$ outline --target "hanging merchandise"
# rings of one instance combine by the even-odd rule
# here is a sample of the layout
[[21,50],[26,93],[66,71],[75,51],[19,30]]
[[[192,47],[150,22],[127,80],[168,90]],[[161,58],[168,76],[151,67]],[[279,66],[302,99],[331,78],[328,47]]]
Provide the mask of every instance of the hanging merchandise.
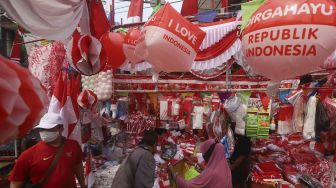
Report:
[[292,121],[293,124],[292,129],[293,132],[302,132],[303,128],[304,113],[304,109],[305,101],[303,97],[303,90],[293,90],[286,98],[285,96],[285,100],[294,106]]
[[193,121],[192,126],[193,124],[193,129],[202,129],[203,127],[203,119],[204,107],[202,106],[196,106],[194,107],[193,116]]
[[306,109],[307,113],[306,118],[305,116],[303,131],[303,135],[305,139],[314,139],[315,137],[315,118],[316,112],[317,100],[316,96],[311,96],[313,97],[310,97],[307,103]]
[[235,133],[235,134],[244,135],[245,135],[245,124],[246,126],[245,119],[244,119],[247,114],[247,106],[241,103],[240,98],[235,95],[234,96],[230,98],[225,101],[224,106],[225,110],[227,111],[230,116],[232,121],[235,122],[236,122]]
[[23,136],[36,125],[42,115],[46,112],[47,100],[46,92],[40,83],[30,72],[18,65],[0,56],[1,76],[1,88],[0,115],[0,144],[7,142],[17,136]]
[[246,136],[249,137],[257,137],[258,133],[258,116],[259,115],[255,114],[248,113],[246,119]]
[[106,70],[99,73],[97,79],[97,86],[96,91],[95,89],[98,99],[99,100],[103,100],[101,101],[107,100],[111,98],[113,92],[112,89],[112,83],[113,75],[112,70]]
[[293,133],[293,126],[292,128],[293,122],[293,111],[294,109],[292,105],[282,105],[278,113],[278,124],[277,133],[281,135],[285,135],[288,134]]
[[[278,81],[305,74],[318,68],[335,49],[336,35],[332,34],[336,32],[336,14],[334,1],[330,0],[299,0],[282,0],[284,1],[271,0],[263,3],[252,15],[249,20],[247,25],[243,31],[243,49],[248,63],[253,69],[257,73],[274,81]],[[254,5],[251,3],[245,6]],[[243,16],[248,12],[243,12]]]
[[101,38],[100,40],[107,55],[108,60],[107,65],[107,66],[112,68],[114,69],[118,68],[124,63],[126,58],[123,50],[124,36],[124,35],[120,33],[110,32],[109,33],[105,33]]
[[96,74],[102,70],[105,67],[107,60],[106,54],[99,40],[94,37],[89,35],[85,35],[81,36],[77,30],[76,30],[73,35],[72,39],[68,42],[67,47],[67,53],[70,62],[73,67],[82,74],[89,76]]
[[197,26],[188,21],[184,18],[168,3],[158,11],[145,25],[142,31],[140,40],[135,49],[135,53],[153,65],[154,70],[157,72],[163,71],[168,72],[182,72],[190,70],[192,62],[195,58],[199,47],[205,37],[205,33]]
[[42,46],[34,45],[30,50],[28,54],[28,68],[31,73],[37,78],[41,81],[42,85],[46,88],[48,96],[50,98],[52,94],[63,64],[66,64],[66,52],[63,43],[59,42],[55,42]]
[[83,90],[79,95],[77,99],[77,102],[79,106],[86,110],[90,110],[96,105],[98,100],[97,96],[93,91],[89,90]]

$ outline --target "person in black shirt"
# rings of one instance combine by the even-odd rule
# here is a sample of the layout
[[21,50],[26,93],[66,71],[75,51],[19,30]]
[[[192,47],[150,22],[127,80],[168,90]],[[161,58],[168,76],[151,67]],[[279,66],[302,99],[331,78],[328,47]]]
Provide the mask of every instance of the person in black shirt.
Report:
[[248,159],[250,152],[251,145],[251,141],[247,137],[234,134],[235,140],[235,147],[230,159],[230,165],[232,177],[232,183],[234,188],[243,188],[248,175]]

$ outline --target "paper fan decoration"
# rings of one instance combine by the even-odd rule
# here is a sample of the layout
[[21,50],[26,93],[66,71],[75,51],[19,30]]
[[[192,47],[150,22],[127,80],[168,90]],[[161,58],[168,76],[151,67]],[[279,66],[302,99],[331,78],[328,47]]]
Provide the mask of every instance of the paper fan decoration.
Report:
[[0,80],[0,91],[1,95],[0,100],[0,144],[16,137],[14,136],[22,136],[28,132],[32,127],[36,125],[41,116],[46,112],[47,100],[46,92],[39,80],[32,75],[29,71],[12,62],[11,61],[0,56],[0,69],[1,73]]
[[99,40],[92,36],[87,35],[81,36],[77,31],[73,33],[73,37],[69,43],[68,42],[67,51],[70,62],[74,68],[82,74],[89,76],[99,73],[105,66],[107,61],[107,57],[103,48]]

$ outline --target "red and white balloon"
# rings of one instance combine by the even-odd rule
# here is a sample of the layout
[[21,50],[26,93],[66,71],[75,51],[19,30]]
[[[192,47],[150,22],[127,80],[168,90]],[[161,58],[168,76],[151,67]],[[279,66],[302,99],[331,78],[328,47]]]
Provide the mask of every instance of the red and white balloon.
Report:
[[119,33],[110,32],[103,35],[100,40],[107,54],[108,60],[108,66],[115,69],[120,67],[125,61],[126,58],[123,49],[124,39],[124,35],[120,33]]
[[243,33],[243,48],[248,63],[253,69],[257,73],[276,81],[302,75],[318,68],[336,48],[336,9],[335,2],[331,0],[269,0],[264,3],[251,17]]
[[127,60],[134,64],[137,63],[141,62],[143,59],[143,58],[135,54],[135,49],[136,43],[139,38],[141,34],[141,31],[138,29],[133,28],[135,29],[130,29],[127,33],[125,37],[125,40],[123,46],[123,50]]

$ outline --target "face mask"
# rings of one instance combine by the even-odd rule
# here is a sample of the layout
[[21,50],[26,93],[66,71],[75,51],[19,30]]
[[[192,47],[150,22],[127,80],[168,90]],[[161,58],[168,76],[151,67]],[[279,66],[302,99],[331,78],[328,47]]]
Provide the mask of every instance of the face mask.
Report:
[[58,131],[54,132],[48,131],[41,131],[40,134],[41,140],[48,143],[49,142],[51,142],[57,139],[59,135],[59,132]]

